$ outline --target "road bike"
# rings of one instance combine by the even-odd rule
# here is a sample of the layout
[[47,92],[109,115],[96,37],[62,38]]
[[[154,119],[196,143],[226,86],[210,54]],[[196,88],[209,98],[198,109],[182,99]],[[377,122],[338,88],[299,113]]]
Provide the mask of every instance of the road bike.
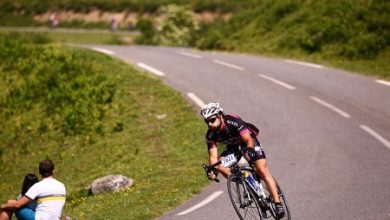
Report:
[[[209,166],[203,163],[203,167],[207,173],[209,170],[221,165],[231,169],[231,175],[228,176],[227,183],[228,193],[232,204],[238,216],[241,220],[256,219],[273,219],[277,220],[281,219],[276,215],[275,206],[271,195],[268,191],[263,180],[260,177],[254,169],[252,165],[247,165],[241,166],[238,162],[242,155],[241,151],[238,153],[228,155],[216,163]],[[275,180],[280,201],[284,207],[285,211],[285,215],[282,219],[291,220],[291,213],[287,202],[286,197],[277,181]],[[255,181],[250,181],[252,176]],[[215,178],[216,183],[220,181]]]

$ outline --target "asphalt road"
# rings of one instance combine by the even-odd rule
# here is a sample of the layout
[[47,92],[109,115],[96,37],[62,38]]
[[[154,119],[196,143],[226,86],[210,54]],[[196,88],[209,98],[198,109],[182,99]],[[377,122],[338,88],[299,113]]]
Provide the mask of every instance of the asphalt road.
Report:
[[[350,219],[390,219],[390,83],[372,78],[321,66],[287,60],[281,60],[235,54],[203,52],[182,48],[131,46],[109,46],[97,45],[89,47],[119,58],[133,65],[151,72],[162,79],[165,83],[181,93],[195,106],[212,101],[220,101],[226,112],[239,114],[245,120],[253,122],[260,128],[260,139],[264,145],[272,174],[276,177],[286,194],[292,213],[293,219],[307,220]],[[159,219],[237,219],[228,197],[225,181],[219,184],[212,183],[193,199],[176,208]]]

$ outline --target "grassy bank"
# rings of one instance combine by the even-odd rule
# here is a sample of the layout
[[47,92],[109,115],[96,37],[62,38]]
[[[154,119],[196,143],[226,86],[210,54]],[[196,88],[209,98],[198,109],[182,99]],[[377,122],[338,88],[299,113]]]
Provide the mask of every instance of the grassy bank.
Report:
[[134,39],[139,35],[136,31],[131,32],[125,31],[127,32],[121,31],[113,32],[106,30],[100,30],[96,29],[92,30],[82,29],[65,29],[65,28],[53,30],[46,28],[15,27],[2,27],[0,30],[0,35],[3,35],[5,37],[10,37],[25,38],[26,40],[30,40],[33,38],[37,39],[37,38],[41,39],[46,42],[66,43],[89,44],[104,44],[125,45],[129,45],[134,43]]
[[264,0],[250,8],[237,13],[228,21],[220,21],[203,27],[196,46],[205,49],[213,49],[235,51],[256,54],[293,58],[342,68],[383,78],[390,79],[390,68],[388,64],[390,55],[389,45],[390,41],[390,2],[377,0],[369,1],[346,0],[338,1],[279,0],[281,1]]
[[[38,24],[34,19],[34,15],[44,14],[51,11],[70,11],[79,12],[85,15],[92,10],[97,10],[101,13],[108,12],[120,12],[123,16],[123,22],[130,18],[131,11],[138,15],[131,18],[137,23],[136,27],[144,34],[133,41],[132,37],[125,39],[121,36],[103,40],[103,43],[126,44],[134,42],[145,44],[162,44],[172,46],[192,46],[200,49],[230,51],[294,59],[317,63],[390,80],[390,68],[388,64],[390,55],[389,47],[390,41],[390,2],[379,0],[340,0],[322,1],[300,0],[259,0],[238,1],[220,0],[216,1],[206,0],[192,0],[184,1],[170,0],[157,2],[143,1],[126,1],[122,0],[114,1],[99,0],[74,2],[70,1],[54,1],[50,4],[42,2],[31,2],[22,0],[20,5],[14,3],[10,0],[6,0],[0,4],[4,12],[0,17],[0,25],[6,26],[15,25],[46,25],[47,21],[43,24]],[[81,23],[66,20],[60,21],[69,27],[94,27],[95,23],[82,20]],[[83,35],[79,39],[70,35],[53,37],[54,41],[66,42],[79,40],[84,44]],[[181,7],[176,14],[169,10],[165,13],[162,7],[168,4],[175,4]],[[197,22],[193,22],[195,15],[189,12],[197,12]],[[100,27],[107,29],[107,24],[102,23]],[[96,42],[96,38],[91,35],[91,41]],[[210,15],[215,16],[206,23]],[[141,18],[146,12],[149,16]]]
[[[66,185],[68,194],[64,214],[76,219],[149,219],[157,217],[195,194],[207,183],[200,165],[206,158],[203,140],[204,125],[193,110],[178,93],[168,88],[153,76],[141,73],[122,62],[101,54],[85,50],[53,45],[31,44],[26,41],[11,40],[0,38],[0,119],[0,165],[2,169],[0,176],[0,202],[18,195],[24,175],[28,172],[37,174],[37,165],[41,159],[50,158],[56,163],[56,177]],[[135,185],[127,191],[93,196],[88,195],[87,189],[94,179],[110,174],[121,174],[135,179]]]

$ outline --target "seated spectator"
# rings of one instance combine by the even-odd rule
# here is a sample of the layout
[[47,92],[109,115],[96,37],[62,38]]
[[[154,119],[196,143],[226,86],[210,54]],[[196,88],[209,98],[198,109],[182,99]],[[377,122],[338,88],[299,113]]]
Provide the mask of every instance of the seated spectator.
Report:
[[[37,204],[35,200],[33,200],[31,201],[22,207],[16,210],[15,214],[16,214],[17,219],[22,220],[34,220],[34,218],[28,218],[33,214],[30,212],[35,212],[35,211]],[[22,186],[21,193],[18,197],[17,199],[19,199],[26,194],[29,189],[36,183],[39,182],[38,178],[35,174],[31,174],[31,173],[26,175]]]
[[[39,172],[43,179],[39,182],[35,184],[26,192],[24,196],[17,200],[8,200],[8,202],[2,205],[1,204],[1,209],[8,210],[14,210],[19,209],[27,204],[33,200],[37,200],[37,206],[35,212],[30,212],[28,218],[39,220],[59,220],[61,216],[63,207],[64,207],[65,203],[66,190],[64,184],[53,178],[54,172],[54,163],[50,160],[42,160],[39,165]],[[11,218],[11,215],[0,215],[0,220],[7,220]]]
[[[22,207],[16,210],[12,209],[2,209],[0,215],[0,219],[9,218],[9,220],[12,216],[14,210],[15,212],[18,220],[33,220],[35,219],[28,218],[30,212],[34,212],[36,207],[36,202],[33,200],[28,203]],[[39,182],[38,177],[34,174],[30,173],[25,176],[25,177],[22,185],[21,192],[17,198],[18,199],[25,195],[25,194],[31,186],[38,182]]]

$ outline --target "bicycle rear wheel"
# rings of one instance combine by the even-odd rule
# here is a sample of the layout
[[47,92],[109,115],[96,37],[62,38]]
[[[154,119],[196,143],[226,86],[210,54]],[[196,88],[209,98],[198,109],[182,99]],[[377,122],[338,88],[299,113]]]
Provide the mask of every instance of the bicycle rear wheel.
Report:
[[284,207],[285,211],[285,215],[283,219],[290,220],[291,220],[291,215],[289,207],[287,201],[286,196],[283,192],[280,186],[276,180],[274,177],[274,179],[277,187],[279,198],[281,202]]
[[237,214],[241,220],[258,219],[263,220],[261,212],[260,207],[257,200],[252,191],[248,188],[249,196],[245,191],[243,184],[246,184],[242,179],[235,174],[231,174],[228,178],[227,182],[227,186],[230,199],[235,210]]

